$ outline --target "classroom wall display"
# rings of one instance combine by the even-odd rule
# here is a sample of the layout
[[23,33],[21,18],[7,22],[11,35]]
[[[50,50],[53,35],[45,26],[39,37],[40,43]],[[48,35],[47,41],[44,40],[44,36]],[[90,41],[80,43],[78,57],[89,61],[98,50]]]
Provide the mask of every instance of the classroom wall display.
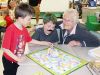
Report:
[[79,58],[67,53],[62,50],[58,48],[54,47],[55,48],[47,48],[39,51],[35,51],[27,55],[27,57],[28,57],[38,64],[42,67],[46,69],[48,71],[54,75],[64,75],[68,74],[81,67],[87,64],[87,61],[84,60]]

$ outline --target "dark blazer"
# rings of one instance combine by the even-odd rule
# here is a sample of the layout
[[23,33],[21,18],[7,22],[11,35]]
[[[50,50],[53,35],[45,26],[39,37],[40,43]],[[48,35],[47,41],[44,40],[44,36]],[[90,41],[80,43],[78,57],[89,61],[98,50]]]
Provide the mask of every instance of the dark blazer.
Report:
[[[84,27],[79,23],[80,24],[77,24],[76,30],[75,34],[71,35],[68,35],[65,39],[65,40],[64,44],[68,44],[69,42],[73,40],[80,41],[80,42],[82,45],[82,47],[86,47],[84,46],[91,47],[95,47],[100,46],[100,41],[97,37],[93,35]],[[63,44],[64,39],[62,38],[65,36],[63,36],[65,32],[65,30],[64,29],[60,29],[62,28],[58,25],[62,23],[61,22],[57,23],[55,24],[57,24],[56,27],[59,31],[60,32],[59,35],[60,35],[59,40],[59,44]]]

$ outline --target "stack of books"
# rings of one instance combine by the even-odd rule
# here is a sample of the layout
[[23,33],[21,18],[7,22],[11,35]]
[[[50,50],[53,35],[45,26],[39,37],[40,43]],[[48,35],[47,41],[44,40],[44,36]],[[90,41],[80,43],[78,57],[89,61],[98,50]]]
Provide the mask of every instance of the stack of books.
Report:
[[100,61],[100,47],[99,47],[89,50],[88,54],[95,59],[99,59]]
[[94,75],[95,72],[96,75],[100,75],[100,60],[96,60],[94,61],[89,63],[89,68],[93,74]]
[[[93,57],[93,60],[91,62],[90,60],[89,67],[91,70],[92,73],[94,71],[96,75],[100,75],[100,47],[96,47],[98,48],[95,48],[91,50],[90,50],[88,54],[92,57]],[[93,73],[93,75],[94,75],[94,74]]]

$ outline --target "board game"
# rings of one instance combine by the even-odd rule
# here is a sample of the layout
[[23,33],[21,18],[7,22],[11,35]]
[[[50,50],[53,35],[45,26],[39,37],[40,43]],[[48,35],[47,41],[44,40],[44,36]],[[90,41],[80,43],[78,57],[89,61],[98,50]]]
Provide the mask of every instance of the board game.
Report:
[[27,55],[27,56],[35,62],[37,63],[48,71],[54,75],[66,75],[83,66],[88,63],[84,60],[76,57],[63,51],[62,50],[55,47],[52,49],[53,48],[48,48],[38,51],[33,52]]

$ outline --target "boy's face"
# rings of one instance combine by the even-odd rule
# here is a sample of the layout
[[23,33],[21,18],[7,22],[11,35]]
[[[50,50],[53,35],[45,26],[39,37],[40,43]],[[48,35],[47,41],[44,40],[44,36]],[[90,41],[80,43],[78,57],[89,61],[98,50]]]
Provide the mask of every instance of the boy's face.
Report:
[[54,25],[52,21],[50,21],[45,24],[44,25],[44,30],[45,34],[49,34],[48,35],[55,29],[55,23]]
[[26,26],[30,24],[32,16],[26,16],[25,18],[21,18],[21,20],[20,20],[22,25]]

